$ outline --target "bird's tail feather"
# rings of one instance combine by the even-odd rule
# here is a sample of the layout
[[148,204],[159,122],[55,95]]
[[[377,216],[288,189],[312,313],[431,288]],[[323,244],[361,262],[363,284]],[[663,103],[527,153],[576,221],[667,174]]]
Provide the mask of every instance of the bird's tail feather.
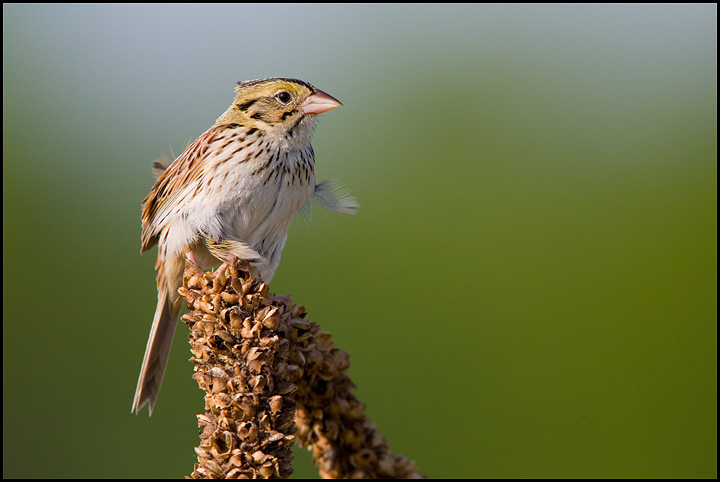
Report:
[[167,364],[175,330],[177,325],[180,303],[172,303],[168,298],[168,291],[166,287],[158,284],[158,302],[141,369],[131,411],[138,414],[145,404],[149,404],[149,413],[151,416],[160,389]]

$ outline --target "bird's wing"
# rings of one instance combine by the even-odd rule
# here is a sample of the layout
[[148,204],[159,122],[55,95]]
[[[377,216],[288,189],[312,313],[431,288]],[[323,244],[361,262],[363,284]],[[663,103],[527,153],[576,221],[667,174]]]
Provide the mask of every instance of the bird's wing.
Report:
[[141,239],[142,243],[141,254],[157,244],[160,223],[156,222],[158,215],[163,212],[165,207],[173,204],[176,199],[188,186],[202,175],[207,164],[211,144],[219,140],[223,133],[224,126],[215,126],[207,131],[190,144],[186,150],[161,173],[151,191],[142,202],[142,230]]
[[313,203],[317,203],[322,207],[327,209],[346,214],[355,214],[359,206],[355,197],[351,195],[348,188],[337,178],[331,178],[318,183],[311,198],[306,202],[302,209],[304,215],[309,218]]

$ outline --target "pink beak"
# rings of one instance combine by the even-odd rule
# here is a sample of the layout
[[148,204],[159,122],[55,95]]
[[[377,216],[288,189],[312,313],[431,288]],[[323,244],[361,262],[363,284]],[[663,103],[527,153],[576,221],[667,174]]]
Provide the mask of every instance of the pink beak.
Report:
[[299,106],[303,114],[318,114],[326,112],[342,105],[342,103],[330,95],[316,88],[312,94]]

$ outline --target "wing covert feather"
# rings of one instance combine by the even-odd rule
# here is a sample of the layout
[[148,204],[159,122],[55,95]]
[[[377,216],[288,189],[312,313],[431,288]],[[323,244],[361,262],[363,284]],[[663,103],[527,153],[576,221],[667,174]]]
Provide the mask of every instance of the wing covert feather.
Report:
[[223,136],[222,132],[226,126],[215,126],[196,139],[183,153],[164,170],[149,193],[142,202],[142,230],[141,239],[142,243],[141,254],[153,247],[158,241],[159,228],[154,221],[158,213],[167,205],[172,202],[185,188],[201,176],[208,161],[209,146]]

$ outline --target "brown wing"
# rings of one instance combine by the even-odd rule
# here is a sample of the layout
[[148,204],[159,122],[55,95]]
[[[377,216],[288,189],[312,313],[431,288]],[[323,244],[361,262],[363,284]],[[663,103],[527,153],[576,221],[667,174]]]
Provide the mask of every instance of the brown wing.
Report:
[[215,126],[196,139],[181,155],[164,170],[149,193],[142,202],[142,230],[141,239],[142,243],[141,254],[153,247],[158,241],[158,227],[154,222],[156,214],[166,205],[173,202],[179,193],[188,185],[201,176],[211,144],[220,139],[225,126]]

